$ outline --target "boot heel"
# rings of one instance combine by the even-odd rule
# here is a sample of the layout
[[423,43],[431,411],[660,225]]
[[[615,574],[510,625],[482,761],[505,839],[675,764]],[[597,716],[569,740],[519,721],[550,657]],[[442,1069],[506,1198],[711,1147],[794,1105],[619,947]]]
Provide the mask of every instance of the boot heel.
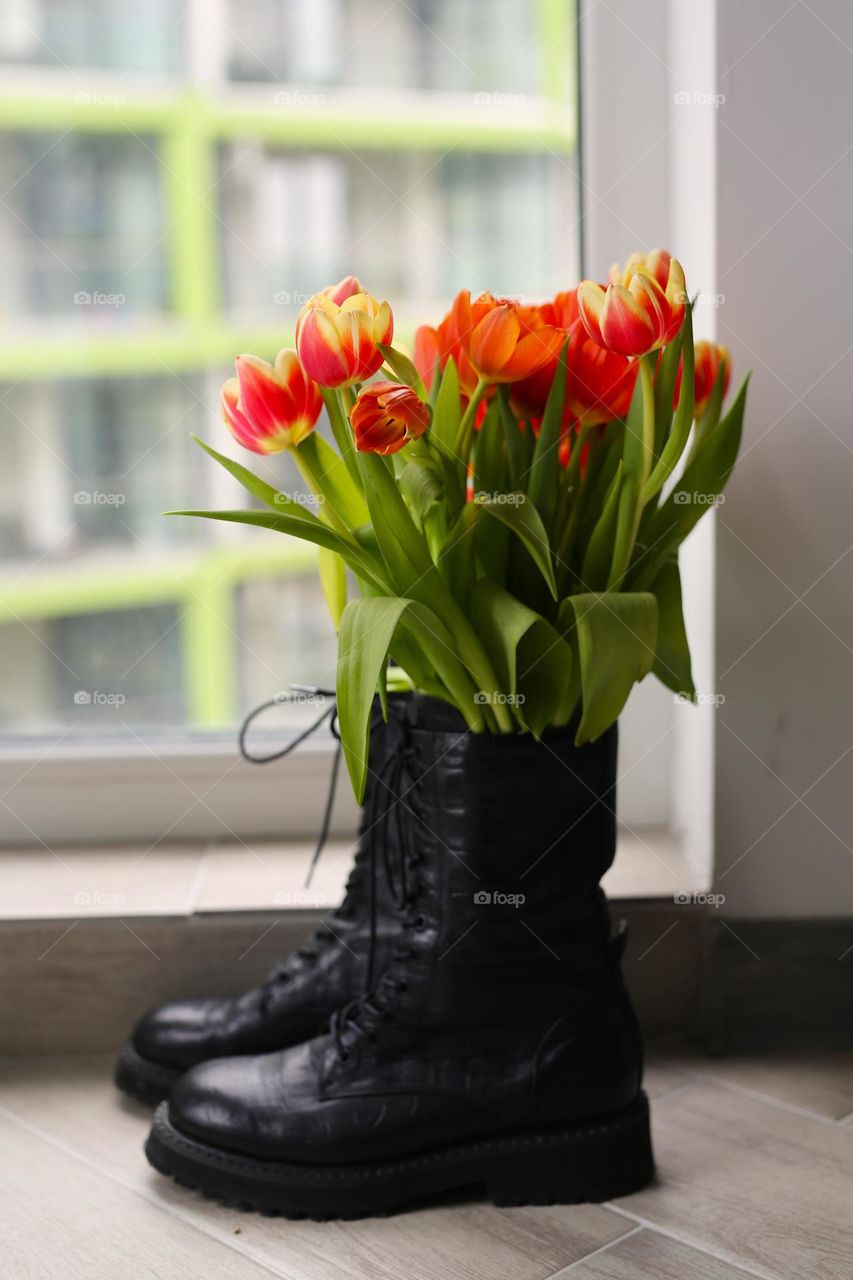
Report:
[[487,1177],[487,1193],[496,1206],[601,1202],[638,1191],[650,1181],[654,1173],[648,1102],[642,1093],[631,1107],[617,1116],[577,1129],[546,1133],[529,1139],[520,1147],[495,1156]]

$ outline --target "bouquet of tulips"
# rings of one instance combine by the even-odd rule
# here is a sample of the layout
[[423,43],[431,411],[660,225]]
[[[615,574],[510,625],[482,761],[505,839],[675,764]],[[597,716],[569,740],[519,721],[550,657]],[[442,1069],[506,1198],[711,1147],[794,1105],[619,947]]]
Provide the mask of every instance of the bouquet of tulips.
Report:
[[[364,794],[371,701],[386,698],[390,657],[405,684],[454,704],[472,732],[542,734],[547,727],[575,724],[578,744],[596,738],[618,717],[634,683],[653,671],[674,692],[694,696],[678,565],[678,545],[719,496],[735,463],[742,430],[746,382],[723,414],[730,369],[726,349],[693,341],[690,306],[680,263],[661,250],[613,268],[606,286],[589,281],[538,306],[462,291],[439,326],[418,329],[410,356],[393,345],[393,312],[350,277],[310,298],[298,316],[294,350],[282,350],[273,364],[245,354],[222,392],[223,415],[237,442],[260,455],[289,449],[316,502],[315,511],[204,445],[265,509],[183,513],[263,527],[317,544],[322,584],[339,637],[337,696],[342,744],[356,796]],[[334,445],[314,429],[325,405]]]

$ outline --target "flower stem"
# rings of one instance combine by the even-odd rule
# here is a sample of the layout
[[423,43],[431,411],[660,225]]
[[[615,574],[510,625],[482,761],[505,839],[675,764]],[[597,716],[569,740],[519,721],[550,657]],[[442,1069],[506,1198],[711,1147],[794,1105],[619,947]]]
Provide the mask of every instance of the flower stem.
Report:
[[471,449],[473,434],[473,426],[477,410],[489,385],[487,381],[480,379],[471,397],[460,422],[456,443],[456,454],[462,462],[467,464]]
[[321,388],[321,393],[337,445],[349,473],[355,483],[361,491],[361,479],[358,468],[349,420],[349,411],[340,389],[334,390]]
[[620,588],[630,564],[644,506],[642,494],[654,463],[655,429],[654,384],[655,352],[641,357],[639,366],[642,401],[642,417],[640,447],[638,453],[628,447],[634,442],[626,436],[623,479],[616,536],[607,590],[614,591]]

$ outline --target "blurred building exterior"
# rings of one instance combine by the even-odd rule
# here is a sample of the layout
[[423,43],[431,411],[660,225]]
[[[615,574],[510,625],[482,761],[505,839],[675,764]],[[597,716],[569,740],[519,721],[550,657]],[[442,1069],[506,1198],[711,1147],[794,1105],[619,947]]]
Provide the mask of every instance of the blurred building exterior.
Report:
[[[239,506],[245,498],[192,444],[191,431],[228,448],[217,410],[218,387],[241,349],[269,357],[292,339],[293,320],[306,294],[352,271],[394,304],[401,340],[423,319],[436,319],[459,287],[541,297],[577,277],[578,257],[573,8],[570,0],[415,0],[388,5],[386,0],[196,0],[186,9],[160,0],[6,0],[0,12],[0,262],[2,266],[0,370],[4,455],[0,487],[0,724],[9,732],[41,732],[80,722],[79,693],[90,694],[86,723],[116,729],[115,703],[94,696],[120,694],[122,725],[210,728],[231,724],[242,707],[293,680],[333,682],[334,641],[313,576],[311,550],[270,534],[160,516],[165,507]],[[260,466],[282,488],[297,486],[291,463],[281,457]]]

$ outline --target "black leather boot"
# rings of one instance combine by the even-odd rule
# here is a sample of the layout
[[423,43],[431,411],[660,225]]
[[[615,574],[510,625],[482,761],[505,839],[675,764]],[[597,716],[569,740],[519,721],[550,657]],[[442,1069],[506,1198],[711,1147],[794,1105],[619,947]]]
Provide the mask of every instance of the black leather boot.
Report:
[[262,1053],[308,1040],[327,1025],[333,1012],[369,988],[388,963],[400,928],[399,911],[392,895],[396,887],[385,872],[390,855],[396,857],[397,821],[388,822],[399,782],[399,759],[407,694],[390,695],[388,723],[384,723],[376,704],[370,738],[370,768],[356,856],[341,905],[315,933],[311,941],[280,963],[262,984],[236,997],[183,999],[154,1008],[141,1019],[118,1055],[114,1076],[117,1086],[147,1104],[161,1101],[186,1069],[212,1058]]
[[527,735],[503,737],[470,734],[454,710],[416,696],[403,758],[409,782],[399,872],[406,936],[372,993],[338,1012],[328,1034],[280,1053],[212,1062],[189,1071],[157,1112],[146,1150],[153,1167],[185,1184],[244,1206],[291,1216],[346,1217],[388,1211],[428,1194],[479,1184],[496,1204],[601,1201],[639,1189],[653,1174],[647,1101],[641,1090],[641,1038],[620,973],[621,943],[611,941],[606,905],[598,883],[614,856],[616,727],[593,744],[576,749],[569,731],[549,731],[540,744]]

